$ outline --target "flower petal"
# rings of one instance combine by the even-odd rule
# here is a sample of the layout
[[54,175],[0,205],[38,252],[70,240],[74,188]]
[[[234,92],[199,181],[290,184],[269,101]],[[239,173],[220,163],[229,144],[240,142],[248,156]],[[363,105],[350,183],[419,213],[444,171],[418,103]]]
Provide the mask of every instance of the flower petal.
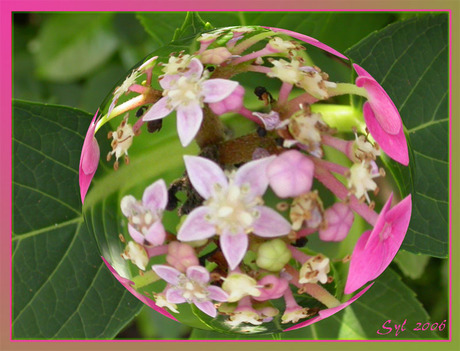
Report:
[[145,243],[145,238],[143,234],[141,233],[130,224],[128,224],[128,230],[130,235],[134,241],[141,245],[144,245]]
[[211,299],[216,301],[223,302],[227,301],[229,296],[222,288],[216,286],[212,286],[212,285],[208,287],[209,297]]
[[189,145],[200,129],[203,118],[203,112],[201,108],[198,103],[185,107],[181,106],[177,108],[177,127],[178,135],[182,145],[185,146]]
[[169,266],[163,265],[152,265],[152,270],[161,278],[167,282],[172,285],[178,285],[179,281],[179,277],[183,274],[181,272]]
[[196,300],[194,303],[196,307],[206,314],[214,318],[217,314],[217,311],[213,303],[209,301],[200,302],[196,302]]
[[273,209],[263,206],[259,206],[256,208],[260,215],[255,222],[253,226],[253,232],[257,235],[263,237],[274,237],[286,235],[291,231],[291,225],[286,219]]
[[184,160],[186,167],[188,176],[194,188],[203,198],[207,199],[213,194],[215,183],[225,188],[228,186],[227,178],[221,168],[215,163],[206,158],[195,156],[184,156]]
[[397,135],[389,134],[385,132],[376,119],[372,108],[367,101],[363,106],[364,119],[370,133],[380,147],[389,157],[406,166],[409,164],[409,158],[406,138],[402,127]]
[[206,216],[209,212],[208,208],[204,206],[196,208],[189,214],[180,228],[177,235],[178,240],[185,241],[192,241],[205,239],[213,236],[216,232],[215,226],[205,219]]
[[186,272],[186,276],[190,279],[197,282],[204,284],[208,283],[210,279],[210,276],[208,271],[204,267],[200,266],[191,266],[187,268]]
[[230,96],[233,92],[238,87],[239,83],[235,81],[224,79],[210,79],[202,83],[202,91],[204,95],[204,103],[215,103],[221,101]]
[[348,60],[348,58],[339,52],[332,48],[322,43],[316,39],[293,31],[278,28],[270,27],[263,27],[270,30],[271,30],[275,32],[280,32],[288,35],[292,37],[305,42],[311,45],[319,48],[332,54],[344,59]]
[[196,58],[191,59],[191,60],[187,70],[180,75],[187,77],[194,75],[197,77],[201,77],[203,72],[204,68],[200,60]]
[[368,94],[368,101],[374,112],[375,116],[383,130],[387,133],[393,135],[398,134],[402,127],[402,123],[400,115],[394,104],[388,95],[378,82],[372,78],[361,76],[356,79],[356,86],[364,88]]
[[236,185],[241,186],[245,184],[249,185],[251,193],[255,196],[262,196],[265,192],[268,186],[267,168],[270,163],[277,157],[275,156],[266,157],[249,162],[242,166],[238,169],[235,175],[234,181]]
[[150,226],[145,236],[145,240],[150,244],[156,246],[162,245],[163,244],[166,237],[166,233],[163,225],[161,221],[157,221],[152,225]]
[[168,302],[178,304],[186,302],[186,300],[183,296],[183,291],[179,289],[172,288],[168,288],[166,292],[166,298]]
[[247,234],[242,233],[237,235],[231,234],[222,234],[220,238],[220,245],[223,253],[228,263],[231,270],[236,268],[243,258],[247,250],[248,246],[248,238]]
[[164,179],[160,179],[155,182],[146,188],[143,194],[142,201],[144,206],[154,213],[160,210],[165,210],[168,200],[168,193],[166,185]]
[[172,109],[167,106],[168,98],[164,97],[159,100],[147,111],[143,117],[143,121],[147,121],[160,119],[163,118],[168,115],[172,112]]
[[79,166],[79,182],[81,199],[82,203],[83,203],[92,179],[97,169],[99,161],[100,155],[100,151],[98,143],[94,136],[95,132],[96,125],[97,125],[96,121],[98,114],[99,109],[93,117],[87,132],[85,138],[82,149]]

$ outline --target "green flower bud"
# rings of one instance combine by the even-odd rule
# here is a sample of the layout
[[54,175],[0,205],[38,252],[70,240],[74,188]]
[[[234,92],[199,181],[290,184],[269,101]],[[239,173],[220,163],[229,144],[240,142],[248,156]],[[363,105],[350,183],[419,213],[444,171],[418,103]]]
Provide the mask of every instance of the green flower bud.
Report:
[[279,239],[275,239],[264,243],[259,246],[258,251],[258,255],[256,263],[260,268],[266,269],[273,272],[277,272],[281,270],[290,260],[292,255],[286,244],[283,240]]

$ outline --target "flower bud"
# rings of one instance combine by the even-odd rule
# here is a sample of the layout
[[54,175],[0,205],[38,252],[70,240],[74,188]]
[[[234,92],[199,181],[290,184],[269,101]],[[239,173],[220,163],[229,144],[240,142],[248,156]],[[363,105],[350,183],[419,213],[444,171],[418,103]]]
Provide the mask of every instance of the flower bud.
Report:
[[251,296],[258,296],[261,294],[260,290],[256,287],[257,283],[256,280],[247,275],[239,273],[234,273],[227,277],[222,285],[222,289],[229,294],[228,302],[232,302],[239,301],[242,297],[250,295]]
[[317,283],[318,281],[324,285],[327,281],[327,274],[330,270],[329,263],[329,258],[326,258],[323,254],[319,254],[305,262],[300,270],[299,275],[299,283],[303,284],[308,283]]
[[258,281],[258,285],[263,287],[259,288],[260,292],[261,290],[261,295],[257,297],[253,297],[254,300],[261,301],[271,300],[280,298],[288,287],[288,283],[285,279],[281,279],[273,275],[268,275]]
[[139,268],[144,271],[145,271],[147,265],[149,261],[149,258],[147,253],[143,246],[133,241],[129,241],[128,245],[126,246],[125,250],[122,254],[122,258],[131,260],[133,264],[134,264]]
[[191,266],[199,266],[199,261],[195,254],[194,249],[189,245],[175,241],[168,244],[168,253],[166,257],[166,261],[173,267],[181,272],[185,273],[186,269]]
[[341,241],[345,239],[353,223],[354,218],[352,210],[346,205],[342,203],[336,203],[331,207],[326,210],[324,214],[324,218],[328,226],[324,230],[320,226],[319,232],[319,236],[321,240],[326,241],[333,241],[337,242]]
[[215,114],[220,115],[230,112],[236,112],[240,110],[243,106],[243,99],[245,91],[242,86],[238,85],[236,89],[226,98],[218,102],[214,103],[209,103],[208,105]]
[[256,263],[260,268],[266,269],[270,271],[276,272],[281,270],[290,260],[292,255],[290,251],[287,247],[284,241],[280,239],[275,239],[266,242],[260,245],[258,249],[258,255]]

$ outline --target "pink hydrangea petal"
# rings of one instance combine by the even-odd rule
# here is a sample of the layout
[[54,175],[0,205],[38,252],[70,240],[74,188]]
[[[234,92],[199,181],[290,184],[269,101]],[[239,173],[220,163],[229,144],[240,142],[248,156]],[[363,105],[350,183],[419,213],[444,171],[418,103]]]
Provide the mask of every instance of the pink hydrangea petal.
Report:
[[341,241],[345,239],[352,225],[354,220],[354,216],[352,211],[349,206],[343,203],[336,203],[325,211],[324,218],[328,225],[325,229],[319,228],[319,236],[322,241],[332,241],[337,242]]
[[351,258],[349,271],[345,289],[345,294],[349,294],[355,291],[371,280],[375,279],[376,275],[382,264],[382,258],[385,249],[383,245],[376,243],[369,245],[368,241],[372,231],[365,231],[358,240],[353,251]]
[[184,159],[188,176],[194,188],[203,198],[207,199],[213,194],[215,183],[225,188],[228,186],[227,178],[221,168],[215,163],[205,158],[196,156],[184,156]]
[[202,89],[204,96],[204,103],[215,103],[223,100],[231,95],[234,90],[239,86],[238,82],[225,79],[209,79],[202,84]]
[[358,76],[362,76],[367,77],[374,79],[368,72],[357,64],[353,64],[353,67],[355,71],[358,75]]
[[180,228],[178,232],[177,238],[182,241],[192,241],[205,239],[213,236],[216,232],[215,226],[208,221],[207,221],[205,217],[209,212],[208,208],[204,206],[196,208],[189,214],[184,222]]
[[142,302],[151,308],[165,316],[173,320],[177,321],[178,320],[163,308],[157,306],[153,300],[137,292],[132,286],[135,283],[125,278],[121,277],[109,263],[102,257],[101,257],[106,266],[119,282],[132,294]]
[[298,196],[310,191],[313,181],[314,163],[303,154],[296,150],[288,150],[277,157],[267,166],[267,173],[270,186],[278,197],[285,198]]
[[149,243],[156,246],[162,245],[164,242],[166,237],[166,233],[163,225],[161,221],[157,221],[150,226],[145,236],[145,240]]
[[130,224],[128,224],[128,231],[130,235],[134,241],[141,245],[144,245],[145,243],[145,238],[143,234],[141,233]]
[[213,303],[209,301],[199,302],[195,301],[194,303],[196,307],[206,314],[214,318],[217,314],[217,311]]
[[285,331],[290,331],[304,327],[312,324],[329,317],[338,312],[342,310],[354,302],[359,298],[366,292],[367,292],[374,283],[372,283],[358,293],[347,301],[336,307],[323,310],[319,311],[319,316],[310,319],[295,325],[291,327],[284,330]]
[[274,237],[286,235],[291,231],[291,225],[286,219],[273,209],[263,206],[258,206],[256,209],[260,214],[253,226],[253,232],[257,235],[263,237]]
[[177,129],[179,138],[181,143],[184,147],[190,144],[200,129],[203,118],[203,112],[199,104],[197,103],[185,107],[181,106],[177,108]]
[[160,210],[165,210],[168,200],[168,193],[165,181],[161,179],[155,182],[146,188],[143,194],[142,201],[144,206],[154,213]]
[[400,115],[394,104],[388,95],[378,82],[372,78],[363,76],[356,79],[356,85],[365,89],[368,94],[368,101],[371,106],[378,121],[381,127],[387,134],[397,135],[402,127],[402,123]]
[[168,100],[170,100],[166,97],[163,97],[155,103],[144,115],[143,117],[143,121],[149,121],[154,120],[161,119],[168,115],[172,112],[172,109],[167,106]]
[[227,301],[229,296],[224,290],[219,287],[210,285],[212,286],[208,286],[209,298],[216,301],[223,302]]
[[279,32],[285,34],[286,34],[292,37],[305,42],[311,45],[319,48],[330,53],[346,60],[348,60],[348,58],[339,52],[332,48],[322,43],[316,39],[303,34],[298,33],[293,31],[277,28],[271,27],[263,27],[270,30],[271,30],[275,32]]
[[98,143],[94,136],[97,123],[96,124],[96,119],[98,115],[98,110],[94,115],[86,134],[82,148],[79,166],[79,181],[81,200],[83,204],[83,202],[90,185],[92,179],[97,169],[100,157],[100,151]]
[[228,263],[231,270],[236,268],[243,258],[247,250],[248,246],[248,239],[247,234],[243,233],[241,234],[222,234],[220,238],[220,245],[223,253]]
[[192,266],[187,268],[186,272],[186,276],[190,279],[197,282],[202,283],[204,284],[209,282],[210,278],[209,272],[204,267],[200,266]]
[[196,58],[191,59],[191,60],[187,70],[180,75],[187,77],[194,75],[200,78],[203,72],[204,68],[200,60]]
[[376,119],[372,108],[367,101],[363,106],[364,119],[370,133],[380,147],[389,157],[406,166],[409,164],[409,158],[407,144],[403,129],[402,127],[397,135],[392,135],[385,132]]
[[186,302],[186,300],[183,296],[183,291],[179,289],[171,288],[170,288],[166,290],[166,292],[165,296],[168,302],[176,304],[180,304]]
[[172,285],[178,285],[179,283],[179,278],[182,274],[181,272],[174,268],[169,266],[163,265],[154,265],[153,264],[152,269],[159,277],[167,282]]
[[277,156],[271,156],[264,158],[260,159],[249,162],[242,166],[238,169],[235,175],[234,181],[236,185],[240,186],[245,184],[249,185],[251,193],[255,196],[262,196],[265,192],[268,186],[268,179],[266,170],[268,166]]

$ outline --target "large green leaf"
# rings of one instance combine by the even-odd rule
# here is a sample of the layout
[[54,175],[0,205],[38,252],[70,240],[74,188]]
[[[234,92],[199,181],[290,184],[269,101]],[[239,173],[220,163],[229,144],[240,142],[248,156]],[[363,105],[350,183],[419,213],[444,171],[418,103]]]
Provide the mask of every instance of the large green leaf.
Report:
[[[425,331],[414,331],[418,323],[424,324],[430,321],[426,312],[411,290],[401,282],[400,277],[389,268],[374,284],[374,286],[356,301],[344,310],[324,320],[310,326],[292,331],[273,335],[254,336],[250,337],[238,336],[237,339],[276,339],[285,340],[328,339],[355,340],[376,339],[380,340],[401,339],[439,339],[438,335],[429,329]],[[194,329],[190,339],[226,339],[235,338],[230,335]],[[405,331],[400,331],[396,337],[395,332],[395,325],[400,325],[406,321],[404,327]],[[388,333],[389,329],[381,327],[387,320],[392,320],[385,325],[386,328],[392,327],[392,331]],[[382,336],[377,331],[388,334]],[[443,321],[431,321],[439,324]]]
[[411,223],[402,248],[415,253],[422,253],[438,257],[446,257],[448,252],[448,191],[449,187],[448,176],[448,127],[449,123],[448,100],[448,14],[434,16],[426,16],[391,25],[379,32],[373,34],[349,50],[347,54],[378,80],[393,100],[400,113],[406,128],[407,138],[412,150],[410,157],[410,168],[404,167],[393,162],[389,165],[398,182],[402,195],[412,194],[413,208]]
[[113,338],[138,312],[143,305],[115,280],[102,262],[97,245],[83,220],[78,185],[78,167],[81,148],[91,117],[87,113],[70,108],[15,101],[14,106],[14,164],[13,273],[13,335],[14,339]]
[[113,13],[83,13],[77,14],[62,13],[49,16],[41,28],[36,41],[37,47],[36,57],[38,74],[41,78],[52,81],[65,82],[81,78],[90,73],[108,59],[114,53],[118,46],[118,41],[113,31],[112,24]]

